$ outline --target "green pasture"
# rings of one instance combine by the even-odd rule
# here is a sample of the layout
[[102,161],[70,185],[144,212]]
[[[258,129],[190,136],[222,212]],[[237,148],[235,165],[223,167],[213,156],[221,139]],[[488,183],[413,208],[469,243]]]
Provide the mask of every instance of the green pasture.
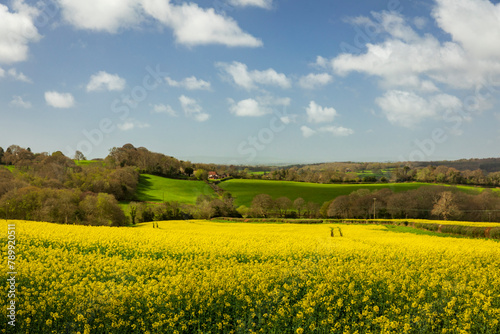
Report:
[[176,201],[182,203],[195,204],[198,196],[203,194],[204,195],[215,196],[215,193],[211,187],[203,181],[185,180],[171,179],[153,175],[145,174],[141,174],[136,194],[137,200],[151,202]]
[[[436,186],[435,184],[419,183],[394,183],[360,184],[321,184],[300,182],[286,181],[254,180],[242,179],[232,179],[220,183],[219,186],[233,195],[237,206],[243,205],[250,206],[253,198],[259,194],[268,194],[275,199],[284,196],[292,200],[292,201],[301,196],[306,202],[311,201],[321,205],[323,203],[342,195],[348,195],[353,192],[360,189],[366,189],[373,191],[388,188],[396,192],[406,191],[416,189],[424,185],[431,186]],[[484,188],[461,186],[457,189],[468,192],[478,192]]]

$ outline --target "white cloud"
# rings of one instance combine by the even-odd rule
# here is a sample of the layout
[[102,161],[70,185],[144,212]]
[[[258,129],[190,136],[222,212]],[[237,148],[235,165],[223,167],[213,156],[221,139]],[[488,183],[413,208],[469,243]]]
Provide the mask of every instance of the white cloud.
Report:
[[75,103],[74,98],[70,93],[61,93],[54,91],[48,91],[44,94],[47,105],[57,108],[69,108],[73,107]]
[[354,134],[354,130],[340,126],[324,126],[326,127],[322,127],[318,130],[321,132],[327,132],[333,134],[333,135],[338,137],[347,136]]
[[12,106],[28,109],[32,107],[32,105],[30,102],[26,101],[23,100],[22,97],[18,96],[13,96],[13,98],[9,104]]
[[300,127],[303,136],[306,138],[313,136],[315,133],[316,135],[316,131],[304,125],[305,126],[301,126],[301,129]]
[[131,130],[135,128],[147,128],[151,126],[147,123],[143,123],[133,119],[128,119],[124,121],[124,122],[117,125],[118,128],[123,131],[127,131]]
[[258,7],[266,9],[271,9],[272,7],[272,0],[229,0],[229,4],[242,7],[251,6]]
[[4,77],[5,75],[5,70],[0,67],[0,78]]
[[220,68],[224,75],[229,77],[235,84],[248,90],[257,88],[257,84],[276,86],[283,88],[287,88],[291,87],[291,81],[285,74],[276,72],[273,68],[262,71],[257,70],[249,71],[247,65],[235,61],[230,64],[221,62],[215,65]]
[[99,72],[91,76],[90,80],[86,87],[87,92],[108,90],[109,91],[121,91],[125,88],[126,80],[120,77],[116,74],[110,74],[104,71],[99,71]]
[[7,73],[10,77],[18,81],[20,81],[28,83],[32,83],[32,80],[25,75],[21,72],[17,72],[17,70],[13,68],[10,68]]
[[67,22],[77,28],[98,31],[105,31],[111,33],[115,33],[119,30],[129,28],[138,25],[143,19],[140,9],[140,1],[136,0],[88,0],[84,1],[76,0],[57,0],[61,8],[63,18]]
[[297,115],[285,115],[287,116],[282,116],[281,115],[280,120],[283,124],[287,124],[294,123],[296,122]]
[[333,108],[323,107],[317,104],[313,101],[310,101],[309,106],[305,109],[308,117],[308,122],[313,123],[321,123],[332,122],[337,115],[337,111]]
[[23,61],[27,59],[29,50],[28,43],[36,42],[41,38],[34,24],[34,21],[38,14],[38,10],[25,4],[20,0],[16,0],[11,3],[15,11],[12,13],[6,5],[0,4],[0,63],[6,63],[8,64]]
[[154,114],[155,113],[163,113],[167,114],[171,116],[177,116],[177,114],[175,110],[169,105],[159,104],[155,104],[157,105],[152,105]]
[[439,94],[426,98],[418,95],[413,92],[394,90],[386,92],[383,96],[376,99],[376,103],[382,110],[384,114],[390,123],[406,127],[412,127],[426,119],[433,118],[437,118],[443,115],[443,113],[449,110],[455,111],[462,108],[462,103],[457,97],[445,94]]
[[[262,96],[255,99],[250,98],[248,99],[242,100],[236,103],[231,99],[227,99],[230,104],[229,111],[239,117],[259,117],[273,112],[273,107],[280,106],[284,107],[290,105],[290,98],[278,98],[270,96]],[[290,122],[292,120],[286,117],[283,123],[287,124],[286,121]]]
[[167,26],[172,28],[177,41],[182,44],[190,46],[213,44],[220,44],[232,47],[259,47],[263,45],[262,41],[241,30],[236,21],[230,17],[216,13],[213,8],[202,9],[195,3],[183,3],[179,5],[172,4],[168,1],[156,0],[142,0],[142,4],[145,12]]
[[176,81],[170,78],[171,77],[166,77],[165,79],[168,84],[173,87],[181,87],[185,88],[189,90],[210,90],[211,88],[211,83],[203,80],[202,79],[198,79],[194,76],[189,77],[185,78],[181,81]]
[[317,74],[311,73],[306,76],[301,77],[299,80],[299,84],[302,88],[307,89],[315,89],[328,84],[333,81],[333,77],[329,74],[327,73],[323,73]]
[[315,63],[314,63],[311,65],[317,67],[322,68],[327,68],[329,65],[329,60],[321,56],[317,56]]
[[183,110],[185,114],[188,118],[191,118],[199,122],[203,122],[208,120],[210,117],[210,115],[204,112],[201,106],[194,99],[181,95],[179,98],[180,103]]
[[[500,74],[500,42],[500,14],[500,5],[496,5],[484,0],[463,0],[459,1],[439,0],[433,13],[441,28],[453,37],[453,41],[441,42],[435,37],[429,34],[421,36],[415,32],[400,14],[384,12],[372,14],[378,24],[365,17],[384,34],[388,35],[385,41],[376,44],[366,43],[367,52],[358,55],[345,53],[332,59],[329,64],[337,75],[346,75],[354,71],[380,77],[382,85],[388,88],[409,89],[430,92],[438,90],[436,83],[441,83],[453,88],[470,89],[484,83],[490,74]],[[484,18],[486,24],[478,24]],[[484,15],[487,10],[492,13]]]
[[500,58],[500,3],[495,4],[487,0],[437,0],[437,5],[433,10],[432,14],[439,26],[445,31],[452,35],[453,40],[461,44],[469,53],[481,58]]
[[254,47],[262,46],[262,41],[243,31],[235,20],[224,15],[216,13],[213,8],[204,9],[193,3],[174,4],[167,0],[88,0],[84,1],[78,0],[56,0],[59,4],[65,21],[77,28],[95,31],[104,31],[110,33],[116,33],[122,30],[137,27],[142,23],[153,18],[172,29],[178,43],[189,46],[213,44],[220,44],[233,47],[239,46]]
[[257,117],[262,116],[271,112],[271,110],[258,104],[260,103],[254,99],[249,98],[249,99],[242,100],[236,103],[233,101],[231,101],[232,105],[230,107],[230,112],[237,116],[244,117]]

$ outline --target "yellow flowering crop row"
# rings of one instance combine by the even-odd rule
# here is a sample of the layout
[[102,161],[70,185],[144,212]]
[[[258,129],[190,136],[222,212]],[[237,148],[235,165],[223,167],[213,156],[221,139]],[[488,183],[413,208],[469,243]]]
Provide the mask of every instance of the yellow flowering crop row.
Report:
[[[150,224],[129,228],[96,227],[61,225],[37,222],[8,221],[16,225],[17,311],[15,328],[2,329],[2,333],[334,333],[500,333],[500,243],[492,240],[450,238],[390,232],[383,226],[322,224],[318,225],[217,223],[200,220],[159,222],[159,229]],[[2,257],[7,258],[7,222],[2,221]],[[3,311],[0,320],[5,325],[8,320]],[[1,298],[1,307],[5,310],[8,302]],[[334,227],[334,237],[330,236],[330,227]],[[339,237],[338,228],[342,230],[343,237]]]

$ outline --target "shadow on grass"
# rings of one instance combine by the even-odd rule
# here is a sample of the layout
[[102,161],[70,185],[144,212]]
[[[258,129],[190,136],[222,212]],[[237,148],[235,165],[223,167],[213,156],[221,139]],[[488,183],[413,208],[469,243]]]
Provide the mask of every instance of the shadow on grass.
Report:
[[154,196],[150,195],[149,192],[150,191],[153,184],[150,179],[146,176],[142,175],[139,176],[139,181],[136,192],[135,196],[137,200],[141,201],[152,202],[153,202],[160,200]]

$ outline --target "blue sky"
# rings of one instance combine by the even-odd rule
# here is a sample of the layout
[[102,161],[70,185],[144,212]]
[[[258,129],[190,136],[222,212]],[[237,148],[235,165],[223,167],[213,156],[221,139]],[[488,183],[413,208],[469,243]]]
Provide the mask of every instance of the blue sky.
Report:
[[0,1],[0,146],[19,145],[37,152],[60,150],[70,157],[79,149],[89,158],[106,157],[110,148],[128,143],[187,160],[241,164],[341,161],[398,161],[498,157],[500,137],[500,3],[486,0],[384,1],[361,0],[357,1],[225,0],[187,2],[160,0],[29,0]]

